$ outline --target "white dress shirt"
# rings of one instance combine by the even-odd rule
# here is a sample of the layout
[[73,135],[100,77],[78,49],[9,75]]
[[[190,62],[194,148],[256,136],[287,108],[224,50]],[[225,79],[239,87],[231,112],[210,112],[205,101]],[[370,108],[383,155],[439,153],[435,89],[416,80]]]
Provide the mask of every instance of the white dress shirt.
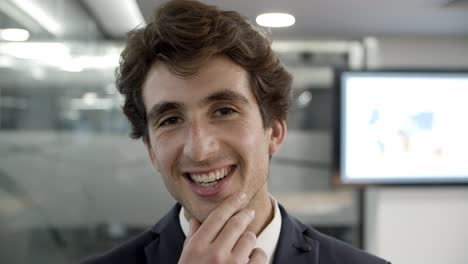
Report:
[[[277,201],[271,196],[270,197],[274,210],[274,215],[272,220],[257,237],[256,246],[264,250],[267,256],[267,263],[271,264],[273,260],[273,256],[277,246],[280,234],[282,221],[281,215]],[[183,206],[179,214],[179,220],[183,231],[186,237],[188,235],[190,227],[189,223],[185,217],[184,212]]]

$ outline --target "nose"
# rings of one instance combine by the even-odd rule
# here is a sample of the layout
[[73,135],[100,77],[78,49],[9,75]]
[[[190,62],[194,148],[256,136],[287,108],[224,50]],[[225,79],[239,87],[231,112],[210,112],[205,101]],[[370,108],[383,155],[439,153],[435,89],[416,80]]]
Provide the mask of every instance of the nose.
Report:
[[185,156],[191,159],[192,161],[199,162],[207,160],[211,157],[217,152],[219,147],[219,143],[215,132],[213,128],[208,124],[203,124],[197,121],[192,121],[189,126],[188,129],[187,137],[186,137],[183,151]]

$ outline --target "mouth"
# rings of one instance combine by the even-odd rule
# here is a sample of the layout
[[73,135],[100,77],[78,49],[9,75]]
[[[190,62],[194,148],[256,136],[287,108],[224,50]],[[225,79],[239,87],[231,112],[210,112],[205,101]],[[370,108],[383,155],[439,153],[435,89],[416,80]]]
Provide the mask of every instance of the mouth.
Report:
[[195,173],[184,173],[184,176],[191,182],[195,184],[199,185],[203,187],[209,187],[214,185],[228,176],[235,170],[236,165],[232,165],[226,167],[202,173],[201,172]]

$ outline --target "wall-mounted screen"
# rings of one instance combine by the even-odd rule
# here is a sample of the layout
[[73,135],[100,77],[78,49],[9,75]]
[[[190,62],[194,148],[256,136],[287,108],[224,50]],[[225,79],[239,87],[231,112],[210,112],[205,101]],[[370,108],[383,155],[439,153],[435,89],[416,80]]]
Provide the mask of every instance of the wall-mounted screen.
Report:
[[342,183],[361,184],[409,184],[468,183],[468,72],[400,72],[396,71],[354,72],[350,71],[340,73],[339,88],[340,105],[339,146],[340,179]]

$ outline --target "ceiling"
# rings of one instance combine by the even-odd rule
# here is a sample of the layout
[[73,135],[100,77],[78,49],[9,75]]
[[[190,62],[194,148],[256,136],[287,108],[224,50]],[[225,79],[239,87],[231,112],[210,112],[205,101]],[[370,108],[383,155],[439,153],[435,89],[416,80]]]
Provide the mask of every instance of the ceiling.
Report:
[[[415,36],[468,36],[468,0],[346,0],[294,0],[290,1],[280,0],[239,0],[235,1],[229,0],[204,0],[203,2],[218,6],[223,9],[234,10],[239,12],[253,21],[258,14],[268,12],[287,12],[296,16],[296,23],[293,27],[285,29],[271,29],[274,39],[299,39],[336,38],[360,38],[368,36],[396,35],[401,36],[408,35]],[[145,18],[149,18],[155,6],[167,1],[157,0],[136,0]]]
[[[167,0],[4,0],[0,0],[0,28],[20,27],[30,30],[31,36],[29,43],[10,43],[0,40],[0,70],[5,71],[14,66],[20,72],[25,71],[32,80],[44,79],[44,76],[62,76],[63,71],[67,72],[65,80],[71,80],[76,72],[92,70],[98,74],[115,68],[127,32],[148,22],[154,9]],[[201,0],[209,4],[216,5],[224,10],[236,10],[253,21],[258,14],[266,12],[287,12],[296,16],[296,24],[290,28],[270,29],[274,40],[316,40],[314,49],[339,51],[353,49],[348,44],[356,40],[375,39],[365,37],[402,36],[433,36],[441,38],[468,38],[468,0],[297,0],[290,1],[270,0]],[[42,16],[49,17],[45,21],[29,11],[30,8],[42,10]],[[2,81],[15,83],[17,75],[5,74]],[[288,41],[287,46],[288,50],[299,50],[305,42],[294,45]],[[55,46],[42,49],[33,45],[42,42],[50,42]],[[299,57],[294,52],[292,60],[297,61]],[[302,79],[296,76],[296,83]],[[280,52],[280,47],[276,45],[276,50]],[[281,58],[287,61],[286,55]],[[88,78],[92,81],[99,78]],[[357,61],[362,62],[359,56]],[[310,77],[308,73],[303,75]]]
[[[358,39],[369,36],[425,36],[464,37],[468,36],[468,0],[308,0],[281,1],[277,0],[201,0],[205,2],[220,7],[221,9],[237,11],[253,21],[258,14],[266,12],[287,12],[293,14],[296,18],[296,24],[289,28],[271,29],[273,38],[285,40],[336,38],[341,39]],[[31,40],[76,40],[80,41],[111,40],[123,40],[127,31],[140,25],[144,25],[144,18],[149,19],[155,7],[166,1],[160,0],[32,0],[25,1],[16,0],[1,0],[0,5],[0,28],[16,27],[20,26],[29,30],[32,35]],[[41,9],[57,26],[53,27],[38,23],[38,16],[25,12],[23,3],[28,2],[37,9]]]
[[100,38],[103,33],[90,15],[90,13],[82,3],[81,1],[59,0],[30,0],[26,1],[20,0],[0,0],[0,28],[18,27],[26,29],[30,32],[31,36],[30,40],[36,41],[49,40],[79,40]]

